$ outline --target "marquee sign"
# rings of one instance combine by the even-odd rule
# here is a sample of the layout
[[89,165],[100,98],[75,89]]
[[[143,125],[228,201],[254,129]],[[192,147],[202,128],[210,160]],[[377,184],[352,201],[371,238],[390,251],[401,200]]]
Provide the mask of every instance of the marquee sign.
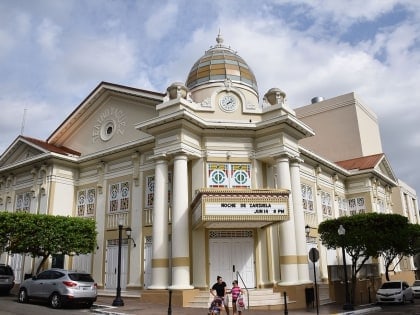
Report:
[[251,202],[205,202],[205,215],[249,215],[253,216],[280,215],[288,215],[287,206],[287,202],[280,202],[276,201],[270,202],[263,202],[265,203],[255,201]]
[[235,222],[252,222],[254,223],[261,222],[261,226],[276,222],[287,220],[289,219],[289,191],[272,189],[268,190],[236,189],[206,189],[199,190],[193,203],[192,214],[193,224],[198,225],[210,223]]

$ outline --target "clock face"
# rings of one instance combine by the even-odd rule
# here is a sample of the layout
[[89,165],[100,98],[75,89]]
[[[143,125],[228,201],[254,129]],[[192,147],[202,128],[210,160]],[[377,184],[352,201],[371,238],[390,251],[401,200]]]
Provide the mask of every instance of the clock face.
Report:
[[227,94],[229,95],[224,95],[220,100],[219,104],[222,110],[226,111],[227,112],[232,112],[236,110],[237,106],[237,101],[235,96],[231,95]]

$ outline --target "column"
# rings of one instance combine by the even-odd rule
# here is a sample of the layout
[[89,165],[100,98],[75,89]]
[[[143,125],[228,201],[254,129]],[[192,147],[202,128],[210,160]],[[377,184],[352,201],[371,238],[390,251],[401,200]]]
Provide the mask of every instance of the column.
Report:
[[168,165],[166,159],[160,159],[155,161],[155,179],[154,196],[153,215],[152,238],[152,284],[148,289],[167,289],[169,284],[169,278],[168,237]]
[[[294,284],[298,281],[299,277],[297,265],[298,259],[296,252],[296,244],[294,228],[294,222],[293,203],[289,198],[289,220],[280,224],[279,232],[280,244],[280,256],[281,282],[283,284]],[[277,188],[291,190],[291,179],[289,165],[289,158],[286,156],[282,156],[276,160]]]
[[308,260],[306,240],[305,227],[305,223],[304,214],[302,206],[301,188],[300,173],[300,160],[294,159],[291,164],[290,168],[291,176],[292,197],[294,216],[294,226],[296,245],[297,263],[299,278],[299,282],[310,282],[308,264]]
[[173,190],[172,226],[172,258],[171,262],[172,270],[172,282],[171,289],[190,289],[194,288],[190,284],[190,279],[189,230],[188,207],[188,180],[187,157],[186,155],[177,155],[174,159]]

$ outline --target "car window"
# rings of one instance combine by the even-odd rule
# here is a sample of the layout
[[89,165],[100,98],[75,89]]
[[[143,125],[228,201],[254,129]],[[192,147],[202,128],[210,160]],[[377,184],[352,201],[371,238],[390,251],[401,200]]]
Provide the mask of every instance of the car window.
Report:
[[45,272],[40,272],[42,273],[38,274],[37,279],[41,280],[50,279],[50,272],[48,271],[43,271]]
[[94,281],[90,274],[80,273],[69,273],[69,278],[74,281],[87,282],[94,282]]
[[52,271],[51,274],[51,279],[58,279],[64,276],[64,273],[57,271]]
[[383,283],[381,288],[384,289],[397,289],[401,288],[401,283],[399,282],[387,282]]
[[3,275],[8,275],[12,276],[13,274],[13,272],[11,268],[7,266],[0,266],[0,274]]

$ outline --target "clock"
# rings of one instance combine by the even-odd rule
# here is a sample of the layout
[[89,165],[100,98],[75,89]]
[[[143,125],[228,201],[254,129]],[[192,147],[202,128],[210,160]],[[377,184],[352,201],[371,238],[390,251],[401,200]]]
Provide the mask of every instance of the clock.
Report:
[[235,96],[230,94],[225,94],[227,95],[222,96],[219,101],[219,105],[221,109],[227,112],[232,112],[236,110],[237,106],[237,100]]

